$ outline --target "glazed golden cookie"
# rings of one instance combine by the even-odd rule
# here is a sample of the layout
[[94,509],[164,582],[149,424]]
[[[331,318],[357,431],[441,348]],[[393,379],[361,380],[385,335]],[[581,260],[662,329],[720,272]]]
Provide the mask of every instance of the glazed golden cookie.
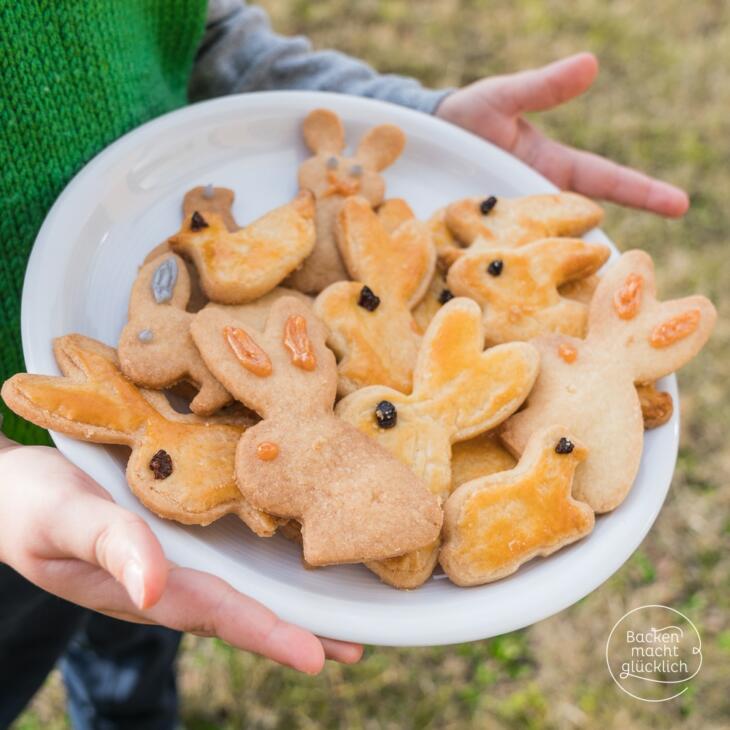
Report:
[[647,430],[659,427],[669,421],[673,413],[673,402],[670,393],[658,390],[655,383],[647,383],[645,384],[637,384],[636,388],[639,398],[643,418],[644,428]]
[[160,400],[162,394],[144,394],[120,373],[113,349],[80,335],[70,335],[54,340],[54,353],[64,377],[22,374],[15,375],[3,384],[2,395],[5,403],[20,416],[44,428],[55,430],[86,441],[130,446],[132,450],[125,473],[131,490],[146,507],[159,516],[185,524],[206,525],[227,514],[236,514],[259,536],[271,536],[278,525],[275,519],[251,506],[237,489],[234,477],[235,448],[244,430],[242,425],[178,414]]
[[[190,190],[184,196],[182,207],[182,221],[188,220],[196,211],[204,217],[210,213],[218,215],[223,221],[230,232],[240,229],[232,215],[232,208],[235,195],[232,190],[225,188],[219,188],[209,185],[196,187]],[[170,243],[168,238],[156,247],[145,257],[144,264],[157,257],[171,251]]]
[[558,287],[570,281],[580,280],[593,275],[608,259],[610,251],[607,246],[587,243],[579,239],[561,238],[549,238],[533,242],[516,249],[496,248],[486,251],[470,252],[459,258],[448,271],[447,288],[456,295],[472,297],[482,308],[487,344],[524,340],[543,334],[554,332],[580,337],[585,335],[588,307],[581,302],[561,296]]
[[447,206],[443,218],[446,228],[461,245],[450,245],[445,239],[438,255],[448,267],[464,253],[463,246],[473,250],[481,250],[493,247],[517,247],[542,238],[563,237],[578,237],[598,225],[603,217],[603,210],[591,200],[575,193],[562,192],[554,194],[533,195],[516,198],[476,197],[462,199]]
[[426,293],[420,301],[413,309],[413,316],[420,331],[424,332],[435,315],[440,311],[441,307],[455,297],[448,287],[445,276],[437,263],[432,278]]
[[231,396],[216,380],[205,365],[190,335],[190,324],[195,315],[186,310],[191,288],[189,274],[182,259],[175,254],[167,253],[142,266],[133,286],[128,311],[128,321],[120,336],[118,351],[122,372],[136,384],[147,388],[160,389],[167,388],[182,380],[192,383],[198,390],[189,408],[198,415],[210,415],[231,401]]
[[[346,394],[366,385],[383,384],[408,393],[411,389],[412,374],[421,340],[421,334],[411,310],[423,296],[429,284],[435,265],[435,251],[427,227],[411,216],[391,232],[364,199],[354,197],[345,202],[339,216],[338,239],[349,271],[355,281],[333,283],[315,299],[315,311],[330,329],[329,344],[339,358],[339,393]],[[390,213],[386,211],[386,224],[393,225]]]
[[380,173],[399,157],[405,144],[405,135],[397,127],[387,124],[378,126],[368,131],[360,142],[353,156],[344,156],[345,134],[341,120],[334,112],[317,108],[305,118],[303,125],[304,142],[314,155],[302,163],[299,172],[299,186],[313,192],[316,200],[316,227],[317,237],[314,249],[301,268],[293,273],[286,284],[307,294],[317,294],[334,282],[349,279],[336,243],[335,230],[336,218],[345,199],[357,194],[368,201],[372,207],[378,206],[384,198],[385,183]]
[[589,448],[590,456],[577,472],[573,492],[576,498],[586,502],[597,512],[607,512],[618,506],[626,496],[637,474],[643,446],[643,419],[635,383],[652,382],[675,371],[694,357],[706,342],[714,326],[716,315],[714,307],[705,297],[697,296],[663,302],[656,300],[653,264],[649,255],[641,251],[631,251],[624,254],[603,276],[590,305],[587,336],[585,340],[559,335],[542,336],[532,341],[541,354],[540,374],[524,409],[508,420],[500,436],[515,455],[523,451],[531,434],[555,423],[562,423]]
[[497,431],[489,431],[468,440],[453,444],[451,462],[451,489],[452,493],[458,486],[468,481],[495,473],[511,469],[518,463],[513,456],[502,444]]
[[314,218],[314,201],[311,192],[301,191],[292,201],[271,211],[252,223],[233,232],[227,229],[224,218],[214,212],[207,212],[205,216],[196,211],[184,221],[180,231],[169,239],[172,251],[184,253],[191,258],[199,274],[202,287],[209,300],[229,304],[239,304],[249,302],[269,292],[300,264],[313,248],[315,239]]
[[310,565],[361,562],[398,555],[433,543],[440,531],[442,515],[437,499],[411,470],[367,436],[332,413],[337,384],[337,370],[333,353],[325,346],[326,330],[305,303],[286,296],[273,304],[264,332],[233,321],[220,309],[207,309],[198,314],[192,326],[193,337],[209,368],[236,398],[258,413],[263,420],[245,432],[236,451],[236,474],[240,490],[250,502],[266,512],[301,523],[304,558]]
[[[493,428],[515,412],[527,396],[537,376],[539,356],[529,343],[510,343],[484,351],[479,307],[468,299],[458,298],[447,303],[432,321],[424,337],[415,368],[413,393],[408,396],[389,387],[376,385],[360,389],[340,401],[336,409],[337,414],[386,448],[421,477],[440,502],[447,498],[451,485],[451,446]],[[378,563],[366,564],[386,582],[400,588],[412,588],[422,584],[431,574],[437,559],[439,545],[433,544],[419,551]]]
[[457,488],[445,503],[444,541],[438,560],[450,579],[458,585],[468,586],[484,584],[512,574],[525,562],[539,555],[546,556],[590,533],[594,525],[594,515],[589,506],[571,497],[571,488],[576,468],[586,457],[586,450],[563,427],[555,426],[533,434],[518,465],[513,469],[472,480]]

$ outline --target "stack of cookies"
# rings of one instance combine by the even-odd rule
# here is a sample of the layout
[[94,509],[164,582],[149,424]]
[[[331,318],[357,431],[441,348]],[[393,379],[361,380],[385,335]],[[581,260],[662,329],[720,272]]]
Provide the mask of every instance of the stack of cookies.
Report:
[[[403,132],[390,124],[371,129],[347,157],[342,121],[331,111],[315,110],[304,119],[303,137],[312,154],[299,168],[299,194],[290,202],[241,227],[232,215],[233,191],[207,185],[185,195],[181,228],[148,254],[132,287],[127,321],[115,349],[75,333],[56,339],[54,349],[62,377],[18,374],[5,383],[1,394],[10,408],[34,423],[85,440],[131,447],[126,476],[131,490],[154,514],[183,523],[205,525],[231,512],[262,538],[279,531],[300,543],[307,566],[360,562],[391,586],[414,589],[428,580],[438,565],[458,585],[478,585],[504,577],[535,556],[545,556],[589,534],[597,514],[615,510],[627,495],[638,472],[645,428],[658,427],[672,415],[672,401],[653,384],[694,357],[707,341],[717,314],[702,295],[662,302],[656,297],[652,259],[643,251],[630,251],[608,265],[609,248],[579,238],[600,222],[603,211],[591,201],[570,193],[513,198],[475,197],[449,203],[420,222],[404,199],[386,199],[382,171],[396,161],[406,144]],[[186,414],[169,403],[185,396]]]

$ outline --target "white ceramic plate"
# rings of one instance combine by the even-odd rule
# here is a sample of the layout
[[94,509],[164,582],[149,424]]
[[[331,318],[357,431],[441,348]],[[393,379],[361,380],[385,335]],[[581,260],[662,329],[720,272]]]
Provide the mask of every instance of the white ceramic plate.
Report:
[[[185,108],[153,121],[129,133],[96,157],[73,179],[49,213],[33,249],[25,281],[22,306],[22,333],[28,372],[58,373],[50,345],[52,338],[76,331],[114,345],[125,321],[129,293],[137,268],[149,250],[179,227],[181,196],[191,187],[210,182],[236,190],[235,218],[246,222],[289,199],[296,191],[296,168],[307,152],[300,140],[300,124],[307,111],[324,105],[342,115],[351,143],[373,125],[389,121],[404,128],[409,139],[403,156],[386,174],[389,196],[405,196],[421,218],[451,200],[474,194],[511,196],[554,191],[553,186],[519,161],[494,146],[437,119],[393,105],[356,97],[308,92],[271,92],[228,97]],[[53,433],[58,449],[107,488],[119,504],[143,516],[159,538],[169,558],[182,565],[212,572],[273,609],[282,617],[327,637],[384,645],[434,645],[481,639],[524,627],[564,609],[592,591],[620,567],[641,542],[662,507],[672,476],[678,447],[678,422],[676,412],[669,424],[647,434],[640,472],[629,497],[615,512],[599,518],[591,536],[546,559],[535,559],[510,577],[484,587],[458,588],[438,574],[422,588],[410,592],[391,589],[360,565],[304,570],[298,547],[281,537],[258,539],[238,520],[230,516],[207,528],[185,527],[154,517],[127,490],[124,474],[126,450],[84,443]],[[678,403],[674,377],[662,383]],[[590,240],[608,242],[601,232],[592,232]]]

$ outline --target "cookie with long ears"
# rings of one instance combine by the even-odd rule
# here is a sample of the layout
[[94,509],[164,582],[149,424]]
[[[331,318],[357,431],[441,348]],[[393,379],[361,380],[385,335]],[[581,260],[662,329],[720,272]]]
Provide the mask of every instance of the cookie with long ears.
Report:
[[185,524],[206,525],[227,514],[236,514],[258,535],[269,536],[276,530],[277,520],[252,506],[238,490],[234,476],[235,449],[245,428],[240,423],[216,419],[206,421],[195,416],[178,414],[160,400],[162,394],[144,394],[120,372],[114,350],[94,340],[78,335],[69,335],[54,340],[54,353],[63,376],[17,374],[3,384],[2,396],[7,405],[19,415],[40,426],[86,441],[129,446],[132,450],[125,473],[130,489],[147,508],[159,516]]
[[118,354],[122,372],[137,385],[147,388],[158,389],[167,388],[183,380],[192,383],[198,390],[189,407],[197,415],[211,415],[233,399],[225,388],[216,380],[203,361],[190,335],[190,327],[194,314],[186,311],[191,291],[190,277],[182,259],[174,254],[168,253],[151,260],[142,267],[133,285],[128,312],[128,321],[122,331],[118,345]]
[[317,294],[334,282],[349,279],[336,242],[335,231],[336,219],[344,201],[355,194],[367,200],[372,208],[384,201],[385,181],[380,173],[398,159],[405,145],[405,136],[399,128],[389,124],[376,126],[366,133],[351,156],[345,155],[345,132],[341,119],[334,112],[324,109],[316,109],[309,113],[303,123],[303,135],[306,146],[314,155],[302,163],[299,170],[299,186],[312,192],[316,200],[316,243],[312,252],[301,267],[287,280],[286,285],[308,294]]
[[211,210],[204,215],[196,210],[184,221],[180,230],[168,240],[172,250],[188,256],[194,263],[199,275],[202,288],[209,300],[230,304],[239,304],[252,301],[274,288],[309,255],[315,243],[314,200],[311,192],[303,190],[292,201],[269,212],[255,221],[235,231],[230,231],[223,216]]
[[558,287],[569,282],[592,276],[608,259],[610,252],[608,246],[587,243],[579,239],[561,238],[547,238],[516,248],[496,248],[486,251],[470,252],[458,259],[448,271],[447,288],[456,295],[472,297],[482,308],[487,344],[524,340],[543,334],[554,332],[580,337],[584,337],[588,315],[588,305],[561,295]]
[[541,353],[540,373],[525,408],[508,420],[500,436],[514,454],[522,453],[532,433],[556,423],[562,423],[589,448],[590,455],[577,471],[573,493],[576,498],[586,502],[597,512],[607,512],[618,506],[629,492],[637,473],[643,446],[643,418],[635,383],[652,382],[679,369],[696,355],[708,339],[716,320],[716,312],[711,302],[701,295],[663,302],[656,299],[653,263],[648,254],[638,250],[625,253],[603,276],[590,305],[587,336],[585,340],[555,334],[539,337],[531,341]]
[[562,426],[553,426],[533,434],[518,464],[512,469],[466,482],[456,489],[446,501],[443,534],[444,542],[440,552],[439,562],[450,579],[458,585],[467,586],[484,584],[512,574],[525,562],[539,555],[546,556],[590,533],[594,525],[594,514],[590,506],[571,497],[571,488],[576,468],[587,456],[587,450]]
[[493,247],[516,247],[542,238],[561,237],[579,237],[599,224],[603,217],[603,211],[596,203],[578,194],[563,192],[512,198],[490,196],[486,198],[472,197],[454,201],[432,219],[435,226],[442,225],[449,234],[437,238],[440,260],[448,267],[467,251],[487,249]]
[[345,261],[354,281],[338,282],[327,287],[315,300],[314,310],[330,329],[329,343],[339,358],[339,392],[344,395],[369,384],[384,384],[404,392],[409,392],[412,384],[412,374],[421,340],[421,333],[411,310],[423,296],[429,284],[435,265],[435,250],[427,227],[413,217],[405,217],[405,203],[401,203],[400,222],[393,231],[393,203],[380,217],[363,198],[353,197],[344,203],[338,219],[338,238]]
[[[518,409],[531,389],[538,372],[538,354],[529,343],[510,343],[483,350],[484,335],[480,321],[481,314],[478,306],[468,299],[458,298],[448,302],[434,318],[424,336],[415,367],[413,392],[407,395],[388,387],[378,385],[362,388],[338,402],[336,413],[390,451],[422,478],[441,504],[451,489],[451,447],[497,426]],[[418,551],[377,563],[370,562],[366,565],[389,584],[403,588],[414,588],[429,578],[437,560],[438,546],[437,542]]]
[[399,555],[432,543],[439,534],[442,515],[437,499],[407,466],[332,411],[338,382],[335,357],[325,344],[327,330],[305,303],[285,296],[273,304],[264,332],[232,319],[222,310],[213,308],[200,312],[192,326],[193,337],[209,367],[234,396],[261,416],[262,420],[243,434],[236,453],[236,475],[242,494],[260,509],[283,518],[293,519],[301,523],[304,558],[310,565],[361,562]]

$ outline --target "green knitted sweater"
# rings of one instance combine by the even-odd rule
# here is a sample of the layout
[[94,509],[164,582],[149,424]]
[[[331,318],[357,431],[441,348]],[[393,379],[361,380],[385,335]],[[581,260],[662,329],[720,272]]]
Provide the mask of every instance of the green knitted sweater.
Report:
[[[16,0],[0,3],[0,197],[0,382],[24,368],[20,338],[20,299],[24,274],[31,247],[47,211],[67,183],[84,164],[114,140],[141,123],[185,104],[187,84],[195,53],[204,29],[206,0]],[[46,443],[47,434],[16,417],[1,403],[6,435],[26,443]]]

